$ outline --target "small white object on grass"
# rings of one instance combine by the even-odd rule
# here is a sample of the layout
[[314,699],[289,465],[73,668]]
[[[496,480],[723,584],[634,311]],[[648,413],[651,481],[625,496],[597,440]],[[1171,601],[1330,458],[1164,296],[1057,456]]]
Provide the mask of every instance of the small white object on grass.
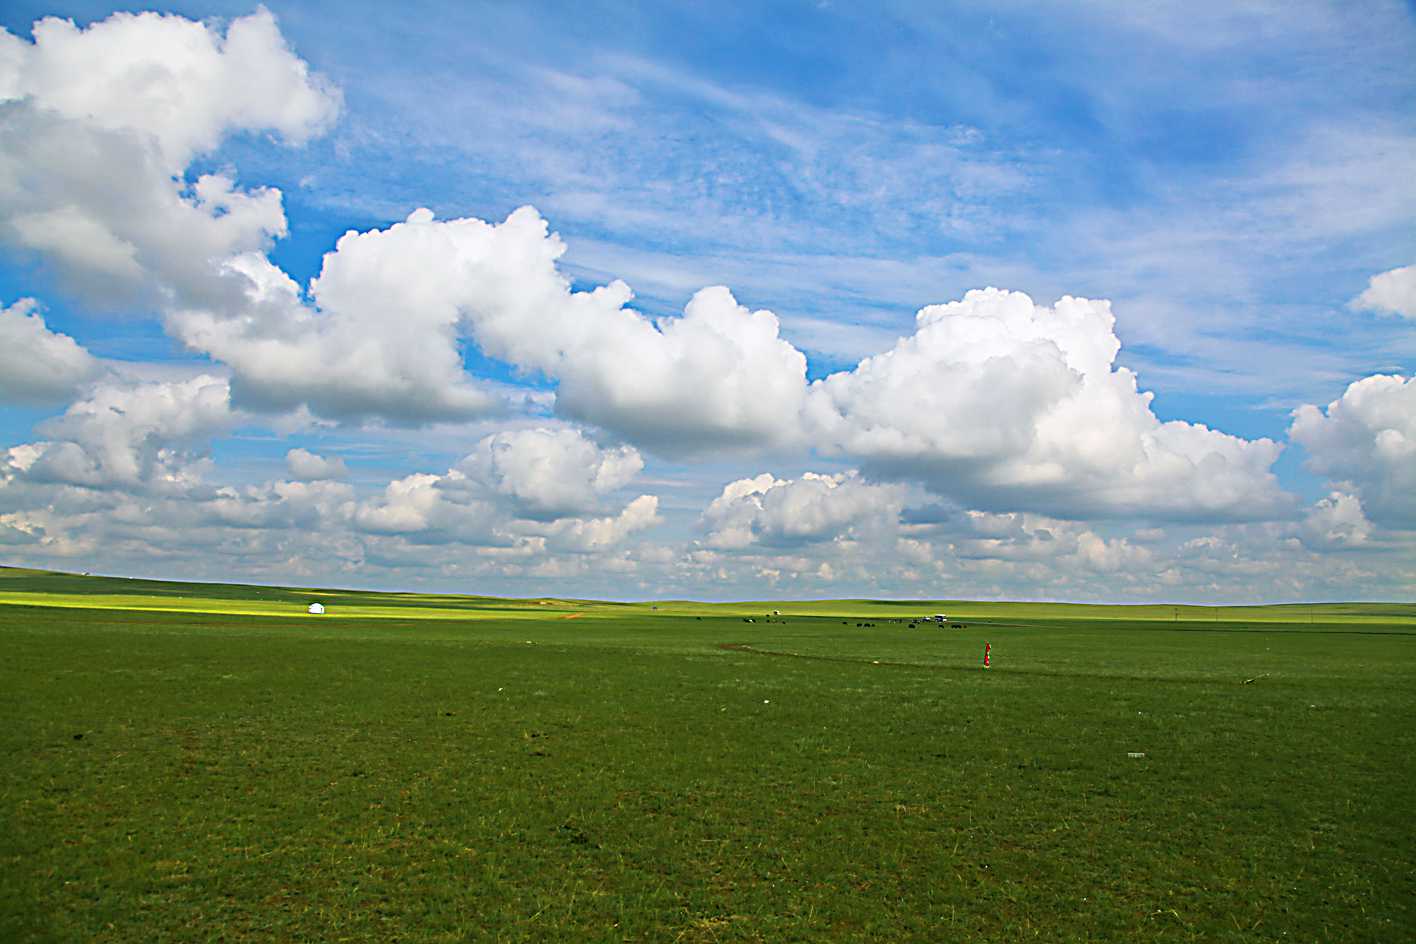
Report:
[[1145,754],[1142,752],[1128,752],[1128,757],[1135,759],[1140,759],[1145,757]]
[[769,700],[764,700],[764,704],[766,704],[770,703]]

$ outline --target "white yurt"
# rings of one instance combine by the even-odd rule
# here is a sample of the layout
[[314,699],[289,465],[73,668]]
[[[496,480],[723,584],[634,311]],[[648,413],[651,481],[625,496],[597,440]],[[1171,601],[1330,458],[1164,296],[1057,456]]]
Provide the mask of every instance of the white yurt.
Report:
[[319,603],[312,603],[308,609],[309,614],[320,615],[324,614],[325,610],[324,606]]

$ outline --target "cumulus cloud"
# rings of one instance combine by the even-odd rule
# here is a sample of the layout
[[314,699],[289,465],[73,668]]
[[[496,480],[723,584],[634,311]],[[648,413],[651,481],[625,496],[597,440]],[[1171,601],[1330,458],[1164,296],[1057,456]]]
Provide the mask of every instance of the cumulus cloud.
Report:
[[81,384],[94,379],[100,371],[95,359],[69,336],[49,330],[33,299],[23,299],[8,308],[0,308],[0,400],[15,403],[39,403],[60,400],[73,396]]
[[1334,491],[1309,509],[1304,521],[1304,527],[1300,537],[1309,547],[1328,548],[1365,545],[1376,531],[1373,525],[1366,517],[1359,497],[1342,491]]
[[806,393],[806,357],[779,336],[776,316],[740,307],[725,287],[698,291],[681,316],[655,323],[627,306],[633,294],[621,281],[587,292],[575,292],[555,264],[566,248],[529,206],[497,226],[477,219],[438,221],[425,209],[385,229],[344,234],[312,283],[308,304],[290,277],[254,252],[231,257],[222,265],[245,279],[242,304],[184,307],[168,313],[168,329],[190,346],[230,365],[237,402],[252,409],[281,410],[304,405],[318,415],[340,419],[374,416],[408,423],[467,419],[502,407],[462,369],[464,343],[526,372],[554,378],[556,413],[609,430],[636,445],[680,458],[777,445],[799,438],[799,412]]
[[176,383],[99,383],[88,397],[42,428],[53,438],[0,450],[0,543],[46,557],[69,559],[103,550],[150,569],[160,560],[183,557],[219,567],[221,560],[247,574],[329,573],[327,567],[421,568],[438,563],[446,572],[576,573],[602,565],[626,573],[637,567],[625,548],[629,539],[662,523],[655,495],[640,495],[628,501],[611,497],[639,472],[643,460],[628,446],[600,446],[575,429],[545,427],[506,431],[483,438],[460,465],[443,473],[417,472],[399,477],[377,490],[329,479],[346,471],[341,460],[295,447],[286,456],[294,480],[235,486],[209,482],[219,471],[203,454],[204,440],[251,418],[232,410],[226,381],[205,376]]
[[[449,539],[448,535],[477,540],[468,530],[468,525],[485,518],[485,507],[479,503],[447,501],[444,497],[444,477],[435,474],[417,473],[391,482],[385,487],[382,495],[376,499],[362,501],[353,509],[352,520],[356,529],[374,534],[424,534],[426,539],[441,542]],[[459,472],[453,471],[445,478],[455,483],[464,478]]]
[[553,520],[600,510],[601,496],[631,482],[643,467],[642,457],[630,446],[602,449],[573,428],[535,428],[500,432],[482,439],[458,467],[470,479],[509,499],[520,516],[538,520]]
[[702,514],[698,525],[708,532],[706,547],[729,550],[757,546],[787,547],[851,538],[863,529],[872,530],[882,521],[894,523],[904,502],[904,488],[896,485],[870,485],[854,473],[823,475],[807,472],[795,480],[777,480],[769,473],[729,483]]
[[376,300],[346,305],[307,305],[294,281],[263,257],[251,252],[226,261],[225,270],[242,274],[244,299],[238,306],[175,309],[168,314],[168,330],[191,347],[226,363],[233,370],[233,395],[242,407],[274,413],[306,406],[314,415],[341,420],[376,417],[407,425],[441,421],[460,421],[504,410],[502,402],[483,390],[464,369],[455,326],[456,311],[419,306],[414,299],[399,299],[391,290]]
[[[1367,523],[1356,496],[1336,490],[1299,520],[1202,528],[1183,524],[1133,531],[1122,522],[1099,525],[1028,513],[993,513],[944,508],[901,513],[902,502],[927,496],[918,486],[867,483],[858,475],[757,476],[728,483],[699,517],[700,540],[665,540],[658,499],[647,495],[602,511],[547,520],[524,519],[493,478],[479,482],[458,470],[402,476],[380,489],[330,480],[167,488],[117,486],[98,489],[29,478],[25,472],[50,444],[38,443],[0,452],[0,543],[11,561],[48,561],[67,569],[124,569],[183,578],[309,580],[508,594],[604,595],[606,574],[614,574],[615,595],[644,597],[769,595],[1131,600],[1301,599],[1358,595],[1404,599],[1416,577],[1411,540]],[[688,509],[672,509],[681,522]]]
[[327,258],[311,292],[323,312],[362,324],[389,319],[410,336],[425,340],[429,348],[452,349],[461,330],[489,356],[556,380],[555,406],[562,416],[594,424],[661,454],[688,457],[725,449],[758,447],[791,439],[798,426],[797,415],[805,395],[805,357],[779,336],[776,316],[740,307],[726,288],[707,288],[694,295],[682,317],[653,322],[627,306],[633,292],[619,280],[589,292],[575,292],[555,264],[566,248],[533,208],[522,207],[497,226],[473,218],[438,222],[424,209],[388,229],[346,234]]
[[1183,421],[1159,422],[1130,370],[1112,366],[1120,345],[1108,302],[1065,297],[1052,307],[1037,306],[1023,293],[987,289],[970,291],[963,300],[920,310],[915,333],[888,351],[814,383],[805,414],[822,446],[857,458],[876,476],[921,482],[935,492],[985,510],[1024,508],[1068,517],[1140,515],[1181,519],[1243,519],[1285,514],[1291,502],[1269,470],[1282,447],[1266,439],[1247,441]]
[[391,482],[378,497],[356,502],[349,510],[349,521],[357,532],[372,535],[396,536],[412,544],[431,545],[459,544],[484,548],[501,548],[529,553],[552,551],[583,553],[604,552],[634,533],[658,522],[656,496],[639,496],[616,514],[600,516],[563,516],[547,521],[517,518],[515,512],[479,495],[478,484],[455,469],[443,475],[419,473]]
[[54,440],[13,448],[8,452],[18,471],[29,481],[61,483],[99,489],[166,490],[186,488],[197,482],[190,450],[199,448],[213,435],[228,430],[234,423],[226,380],[204,375],[182,382],[133,384],[107,383],[97,386],[86,399],[71,405],[66,412],[40,428]]
[[1370,279],[1368,288],[1352,301],[1352,307],[1416,319],[1416,264],[1376,275]]
[[1157,528],[1131,534],[1125,526],[1104,527],[1032,513],[971,511],[945,505],[919,506],[911,503],[929,494],[915,485],[867,482],[856,472],[823,476],[809,473],[793,479],[777,479],[768,474],[729,483],[697,522],[705,537],[690,546],[684,568],[697,581],[730,585],[761,584],[763,592],[938,597],[946,596],[1038,598],[1074,596],[1084,587],[1104,598],[1123,599],[1141,587],[1165,586],[1179,542]]
[[1310,454],[1303,467],[1327,478],[1360,498],[1363,511],[1370,521],[1387,527],[1416,528],[1416,380],[1394,375],[1374,375],[1352,383],[1341,396],[1324,409],[1306,404],[1294,412],[1289,438],[1305,447]]
[[10,99],[29,98],[35,106],[70,120],[82,120],[108,131],[126,132],[150,138],[166,168],[176,174],[196,155],[213,149],[232,128],[273,130],[296,142],[305,139],[333,117],[334,93],[287,49],[272,15],[265,9],[233,21],[222,36],[212,26],[171,15],[117,13],[83,30],[70,21],[48,16],[34,24],[32,45],[5,32],[0,60],[0,90]]
[[389,483],[381,496],[356,502],[349,514],[355,529],[371,534],[398,535],[412,541],[433,544],[454,542],[488,547],[527,548],[580,553],[602,552],[659,521],[656,496],[641,495],[613,514],[603,501],[605,494],[629,483],[643,466],[639,455],[629,447],[601,448],[575,429],[536,428],[501,432],[482,439],[462,462],[444,474],[417,473]]
[[1049,579],[1055,579],[1058,572],[1069,569],[1078,573],[1113,574],[1145,570],[1155,555],[1151,550],[1127,537],[1106,537],[1087,525],[1026,513],[993,514],[975,511],[962,515],[961,526],[948,536],[950,548],[954,555],[966,561],[986,562],[989,567],[1005,563],[1032,570],[1036,575],[1047,571]]
[[617,546],[632,534],[646,529],[663,521],[658,514],[658,500],[656,496],[642,495],[627,504],[617,515],[587,518],[565,518],[557,520],[546,533],[546,542],[549,549],[587,554],[601,553]]
[[[272,132],[297,142],[323,129],[338,110],[338,96],[287,48],[269,12],[262,11],[219,29],[173,16],[117,14],[84,30],[53,18],[36,24],[33,43],[5,34],[0,41],[0,81],[5,121],[0,123],[0,226],[11,242],[64,263],[95,283],[155,288],[170,335],[231,368],[230,395],[238,407],[266,412],[301,410],[336,420],[380,419],[398,424],[463,421],[510,408],[465,370],[467,347],[552,382],[556,415],[600,428],[636,447],[679,460],[813,447],[862,460],[876,477],[923,483],[938,493],[981,508],[1024,507],[1061,515],[1129,515],[1221,519],[1284,513],[1286,498],[1268,471],[1280,447],[1266,440],[1248,442],[1189,423],[1159,423],[1129,371],[1112,367],[1118,345],[1107,303],[1065,298],[1051,309],[1034,306],[1026,296],[990,290],[920,311],[916,332],[876,358],[808,386],[805,356],[782,337],[776,315],[742,307],[724,286],[699,290],[679,316],[653,321],[629,306],[633,292],[620,280],[591,291],[574,291],[557,264],[566,247],[533,208],[521,208],[497,225],[474,219],[439,221],[422,208],[397,225],[341,237],[307,292],[265,256],[271,240],[286,231],[279,192],[241,189],[228,175],[187,176],[191,162],[235,130]],[[583,481],[555,495],[515,473],[500,480],[530,518],[591,507]]]
[[[916,333],[855,368],[806,385],[804,355],[781,338],[774,314],[742,308],[725,287],[703,289],[681,315],[654,323],[627,306],[633,293],[619,281],[589,292],[574,292],[555,264],[565,247],[533,209],[523,207],[498,226],[472,219],[438,222],[425,210],[385,230],[345,234],[311,287],[316,309],[302,307],[296,288],[267,264],[269,293],[240,320],[186,312],[178,332],[191,344],[234,365],[239,402],[248,382],[268,399],[283,386],[272,375],[283,371],[327,392],[342,365],[360,364],[350,378],[388,392],[395,374],[431,385],[409,390],[408,403],[446,403],[445,392],[470,390],[460,373],[457,345],[464,336],[492,357],[555,381],[555,412],[600,427],[638,446],[677,459],[808,446],[859,458],[875,476],[922,483],[942,494],[982,508],[1025,507],[1053,514],[1231,519],[1291,514],[1291,502],[1269,470],[1282,447],[1268,440],[1247,441],[1194,424],[1158,421],[1131,371],[1113,366],[1119,346],[1108,302],[1066,297],[1052,308],[1036,306],[1026,295],[990,289],[920,311]],[[336,355],[310,369],[341,338],[372,345],[369,359]],[[400,369],[383,373],[374,366],[397,350],[412,351]],[[269,407],[316,402],[307,391],[266,401]],[[371,400],[350,403],[352,411],[390,409]],[[265,317],[267,301],[286,315]],[[405,364],[428,365],[415,374]]]
[[109,298],[115,292],[172,291],[180,298],[209,304],[238,297],[241,285],[217,264],[235,253],[263,250],[286,226],[278,190],[243,191],[226,175],[209,173],[192,182],[185,177],[189,164],[234,131],[274,132],[297,144],[326,126],[338,110],[338,96],[288,50],[269,11],[262,10],[231,22],[223,34],[214,27],[175,16],[118,13],[85,29],[52,17],[35,23],[31,43],[0,29],[0,236],[15,246],[40,252],[69,270],[70,284]]
[[653,322],[628,306],[633,293],[621,282],[578,293],[556,267],[564,246],[533,209],[523,207],[498,226],[473,219],[438,221],[424,209],[388,229],[346,234],[326,258],[307,305],[292,281],[264,259],[248,254],[230,262],[250,277],[248,303],[238,314],[215,310],[176,311],[169,322],[186,343],[232,365],[238,404],[282,410],[304,404],[320,415],[344,418],[369,414],[408,421],[465,418],[498,406],[462,371],[459,344],[474,343],[486,354],[555,382],[555,412],[609,431],[635,445],[677,459],[810,446],[862,460],[871,474],[891,480],[921,482],[937,493],[983,509],[1021,508],[1072,517],[1141,515],[1175,519],[1230,520],[1292,514],[1292,502],[1269,471],[1282,447],[1269,440],[1246,441],[1193,423],[1159,421],[1131,371],[1113,366],[1119,347],[1108,302],[1065,297],[1053,307],[1036,306],[1026,295],[990,289],[920,311],[916,331],[891,350],[807,386],[805,357],[781,337],[775,315],[740,307],[725,287],[702,289],[678,317]]
[[921,594],[921,587],[932,587],[945,570],[930,545],[903,534],[899,517],[911,487],[899,484],[871,484],[854,472],[826,475],[807,472],[795,478],[779,479],[768,473],[728,483],[700,515],[696,526],[703,536],[689,544],[681,568],[694,584],[734,587],[733,592],[895,595],[903,586],[907,595]]
[[322,457],[302,448],[293,448],[286,454],[286,465],[292,477],[304,482],[344,478],[348,473],[343,459],[337,456],[330,458]]
[[[140,298],[162,311],[168,332],[193,350],[226,362],[233,371],[233,394],[244,407],[275,412],[307,407],[314,415],[342,420],[374,416],[404,424],[467,419],[502,407],[464,372],[455,319],[417,304],[390,304],[387,290],[374,305],[310,306],[299,287],[264,255],[287,226],[279,190],[241,188],[229,173],[189,174],[191,163],[237,131],[274,133],[297,144],[326,128],[339,109],[339,95],[287,48],[271,14],[263,10],[220,28],[174,16],[116,14],[83,30],[53,17],[35,24],[32,43],[0,31],[0,237],[19,249],[35,252],[65,272],[67,285],[105,302]],[[420,275],[442,281],[450,275],[422,269]]]

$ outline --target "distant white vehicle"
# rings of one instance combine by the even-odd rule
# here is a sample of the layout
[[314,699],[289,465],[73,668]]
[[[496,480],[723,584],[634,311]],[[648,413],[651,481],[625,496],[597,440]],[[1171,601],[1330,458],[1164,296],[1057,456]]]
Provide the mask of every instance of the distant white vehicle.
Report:
[[936,621],[943,622],[947,622],[948,618],[943,614],[937,614],[932,618]]
[[310,614],[317,615],[322,615],[325,613],[325,609],[323,605],[319,603],[314,603],[309,606],[308,611]]

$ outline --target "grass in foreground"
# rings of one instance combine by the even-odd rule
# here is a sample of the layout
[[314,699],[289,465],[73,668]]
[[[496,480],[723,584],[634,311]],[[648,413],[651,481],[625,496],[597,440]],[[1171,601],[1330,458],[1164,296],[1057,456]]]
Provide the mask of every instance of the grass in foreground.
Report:
[[[877,940],[1406,941],[1416,937],[1411,725],[1416,718],[1416,637],[1401,615],[1328,633],[1253,621],[1246,632],[1062,617],[1011,610],[1012,625],[950,630],[820,616],[747,624],[709,609],[620,607],[611,615],[496,615],[498,600],[476,619],[326,619],[0,606],[1,752],[0,939],[12,941],[873,941]],[[978,667],[984,639],[993,642],[996,669]]]

